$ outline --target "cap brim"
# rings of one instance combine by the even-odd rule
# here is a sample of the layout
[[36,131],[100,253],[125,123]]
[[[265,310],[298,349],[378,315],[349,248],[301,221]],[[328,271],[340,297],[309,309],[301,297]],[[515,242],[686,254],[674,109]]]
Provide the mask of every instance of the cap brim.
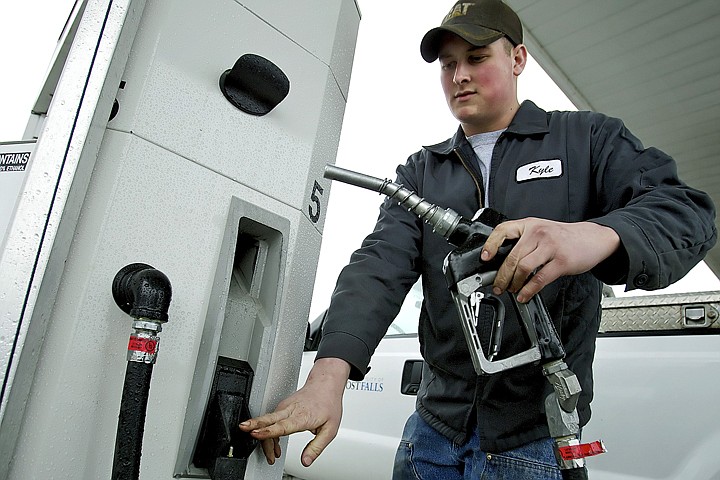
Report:
[[426,62],[431,63],[437,60],[443,37],[448,32],[457,35],[471,44],[478,47],[488,45],[505,35],[501,32],[476,25],[466,24],[457,24],[438,27],[432,29],[426,33],[421,42],[420,48],[422,57]]

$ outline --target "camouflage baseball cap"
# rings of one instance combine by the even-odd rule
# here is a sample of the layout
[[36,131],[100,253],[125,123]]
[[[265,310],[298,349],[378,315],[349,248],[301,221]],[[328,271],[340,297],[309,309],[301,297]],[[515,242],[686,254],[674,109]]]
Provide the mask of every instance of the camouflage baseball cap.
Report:
[[473,45],[478,46],[485,46],[506,35],[515,46],[523,42],[523,30],[520,20],[515,12],[508,6],[500,0],[478,0],[469,2],[461,0],[457,2],[443,20],[440,27],[433,28],[425,34],[421,42],[421,53],[424,60],[430,63],[437,59],[443,36],[446,32],[454,33]]

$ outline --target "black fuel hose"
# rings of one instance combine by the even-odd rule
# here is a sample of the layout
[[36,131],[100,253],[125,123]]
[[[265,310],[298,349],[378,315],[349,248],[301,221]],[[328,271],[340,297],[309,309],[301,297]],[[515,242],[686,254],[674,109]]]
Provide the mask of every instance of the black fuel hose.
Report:
[[140,461],[142,450],[142,445],[150,382],[153,368],[153,363],[128,362],[126,372],[119,414],[112,474],[112,480],[130,480],[139,478]]
[[137,263],[126,266],[117,273],[113,281],[112,289],[113,297],[120,308],[134,318],[133,329],[128,346],[127,363],[119,414],[111,480],[137,480],[139,476],[141,454],[151,377],[159,346],[159,333],[162,329],[161,324],[167,322],[171,293],[170,282],[163,273],[146,264]]

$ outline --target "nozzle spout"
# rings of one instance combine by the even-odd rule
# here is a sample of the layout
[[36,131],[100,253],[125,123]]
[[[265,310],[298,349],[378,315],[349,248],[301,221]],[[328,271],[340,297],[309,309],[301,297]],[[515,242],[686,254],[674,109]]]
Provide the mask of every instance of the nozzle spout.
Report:
[[384,194],[393,199],[433,227],[433,231],[448,239],[455,230],[462,217],[452,209],[444,209],[424,200],[414,192],[388,179],[382,179],[327,164],[325,168],[324,177]]
[[385,180],[331,165],[326,165],[324,173],[324,177],[333,180],[374,191],[381,193],[385,193],[384,191],[386,184],[391,183],[389,180]]

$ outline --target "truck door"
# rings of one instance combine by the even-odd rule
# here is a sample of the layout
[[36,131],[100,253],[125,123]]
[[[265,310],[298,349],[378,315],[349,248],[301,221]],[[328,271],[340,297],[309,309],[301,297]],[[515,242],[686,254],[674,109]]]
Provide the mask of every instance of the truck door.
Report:
[[594,364],[595,396],[592,405],[593,415],[582,435],[587,438],[603,438],[609,452],[587,461],[590,475],[594,479],[631,479],[688,478],[710,480],[720,474],[720,460],[715,452],[720,434],[720,424],[711,412],[711,407],[720,394],[720,383],[713,381],[720,367],[720,323],[718,319],[720,292],[705,292],[692,294],[671,294],[637,297],[607,298],[603,299],[603,315]]

